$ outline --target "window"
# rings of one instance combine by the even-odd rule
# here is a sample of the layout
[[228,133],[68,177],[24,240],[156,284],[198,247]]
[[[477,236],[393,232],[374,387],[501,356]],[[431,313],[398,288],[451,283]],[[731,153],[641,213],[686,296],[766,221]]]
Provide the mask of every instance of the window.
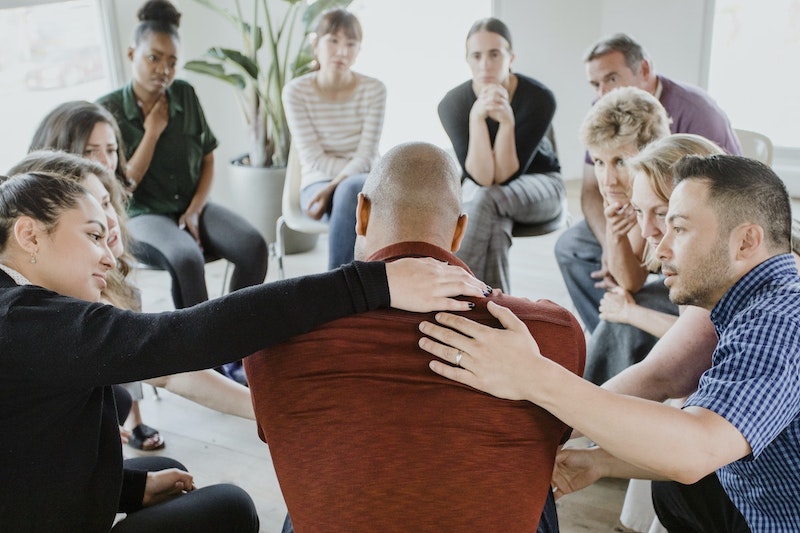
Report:
[[99,2],[95,0],[76,0],[65,2],[44,3],[39,5],[0,9],[0,114],[3,118],[4,135],[0,148],[0,173],[4,173],[24,156],[36,127],[45,114],[60,103],[71,100],[93,100],[112,89],[107,66]]
[[800,0],[771,0],[767,2],[754,2],[750,0],[716,0],[709,78],[709,90],[728,114],[735,128],[750,129],[767,134],[777,146],[800,148],[800,128],[796,125],[800,119],[800,100],[796,96],[800,58]]

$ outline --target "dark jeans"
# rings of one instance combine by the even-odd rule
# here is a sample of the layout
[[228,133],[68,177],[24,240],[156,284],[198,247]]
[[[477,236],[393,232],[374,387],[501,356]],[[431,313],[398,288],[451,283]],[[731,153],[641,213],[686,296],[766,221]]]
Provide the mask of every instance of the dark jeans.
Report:
[[554,250],[556,259],[572,302],[586,329],[592,333],[599,323],[599,303],[606,290],[595,287],[596,280],[591,277],[591,272],[601,269],[602,248],[586,222],[582,220],[564,231],[557,241]]
[[[333,269],[353,261],[356,236],[355,229],[358,195],[362,190],[367,174],[363,173],[350,175],[337,185],[327,212],[322,220],[329,222],[329,261],[328,268]],[[301,204],[304,210],[308,207],[314,195],[328,185],[329,180],[308,185],[301,192]]]
[[749,533],[750,530],[743,516],[727,496],[718,479],[716,473],[712,473],[694,484],[686,485],[671,481],[652,482],[652,497],[655,510],[659,520],[668,531],[678,533]]

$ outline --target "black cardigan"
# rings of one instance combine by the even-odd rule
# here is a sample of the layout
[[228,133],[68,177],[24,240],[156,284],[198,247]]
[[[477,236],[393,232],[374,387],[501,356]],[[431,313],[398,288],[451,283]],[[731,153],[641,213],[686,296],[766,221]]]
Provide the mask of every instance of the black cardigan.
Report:
[[108,531],[121,502],[129,507],[141,502],[145,477],[126,470],[124,494],[121,447],[116,413],[110,385],[217,366],[237,359],[337,318],[390,305],[384,263],[354,263],[326,273],[247,288],[187,309],[154,314],[129,312],[107,305],[76,300],[33,285],[17,286],[5,272],[0,271],[0,531]]

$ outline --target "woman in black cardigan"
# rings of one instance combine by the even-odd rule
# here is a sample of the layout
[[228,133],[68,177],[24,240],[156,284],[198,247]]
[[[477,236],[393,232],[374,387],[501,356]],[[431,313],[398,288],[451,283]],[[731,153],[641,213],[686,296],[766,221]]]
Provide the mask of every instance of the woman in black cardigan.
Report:
[[[160,314],[133,313],[98,303],[114,260],[106,242],[106,219],[99,204],[73,181],[27,173],[0,184],[0,429],[0,526],[7,531],[110,531],[116,513],[159,505],[180,505],[185,498],[200,496],[204,489],[194,491],[190,477],[173,472],[167,476],[126,470],[123,481],[121,446],[110,384],[211,367],[228,362],[342,316],[389,305],[415,311],[469,308],[467,303],[446,298],[457,294],[480,295],[485,287],[459,269],[433,261],[412,259],[390,263],[354,263],[324,274],[244,289],[191,308]],[[204,530],[230,530],[234,525],[207,522]],[[254,522],[239,530],[257,530],[257,517]],[[163,526],[177,532],[180,526],[164,522]]]

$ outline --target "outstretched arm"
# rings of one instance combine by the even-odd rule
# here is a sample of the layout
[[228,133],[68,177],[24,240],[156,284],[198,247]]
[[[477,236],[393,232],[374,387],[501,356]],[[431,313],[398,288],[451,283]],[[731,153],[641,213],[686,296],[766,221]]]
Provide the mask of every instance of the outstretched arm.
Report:
[[677,320],[678,316],[644,307],[636,302],[630,292],[620,287],[614,287],[606,292],[601,300],[599,305],[600,319],[612,322],[632,325],[656,337],[661,338]]
[[589,448],[565,448],[560,449],[557,455],[551,481],[555,498],[558,499],[564,495],[580,490],[592,484],[602,478],[608,477],[630,479],[663,479],[649,470],[638,468],[610,454],[601,448],[597,447]]
[[579,377],[541,355],[538,346],[523,323],[509,310],[490,302],[487,309],[503,324],[504,330],[487,327],[465,318],[445,313],[436,314],[436,319],[441,325],[425,322],[420,325],[420,330],[431,338],[420,338],[419,347],[453,364],[459,354],[460,367],[455,367],[433,360],[429,366],[438,374],[502,398],[531,401],[581,432],[613,455],[639,468],[650,470],[659,475],[685,483],[693,483],[709,473],[750,453],[749,443],[735,426],[719,415],[707,409],[691,407],[681,410],[655,402],[624,396],[606,391]]
[[675,322],[656,344],[644,360],[627,368],[603,384],[603,388],[618,393],[658,401],[663,401],[669,398],[682,398],[694,392],[697,388],[701,374],[710,368],[712,361],[712,354],[717,342],[717,336],[707,310],[694,306],[686,306]]
[[255,416],[249,389],[213,370],[208,370],[180,373],[151,379],[146,381],[150,385],[164,388],[169,391],[211,409],[224,413],[255,420]]

